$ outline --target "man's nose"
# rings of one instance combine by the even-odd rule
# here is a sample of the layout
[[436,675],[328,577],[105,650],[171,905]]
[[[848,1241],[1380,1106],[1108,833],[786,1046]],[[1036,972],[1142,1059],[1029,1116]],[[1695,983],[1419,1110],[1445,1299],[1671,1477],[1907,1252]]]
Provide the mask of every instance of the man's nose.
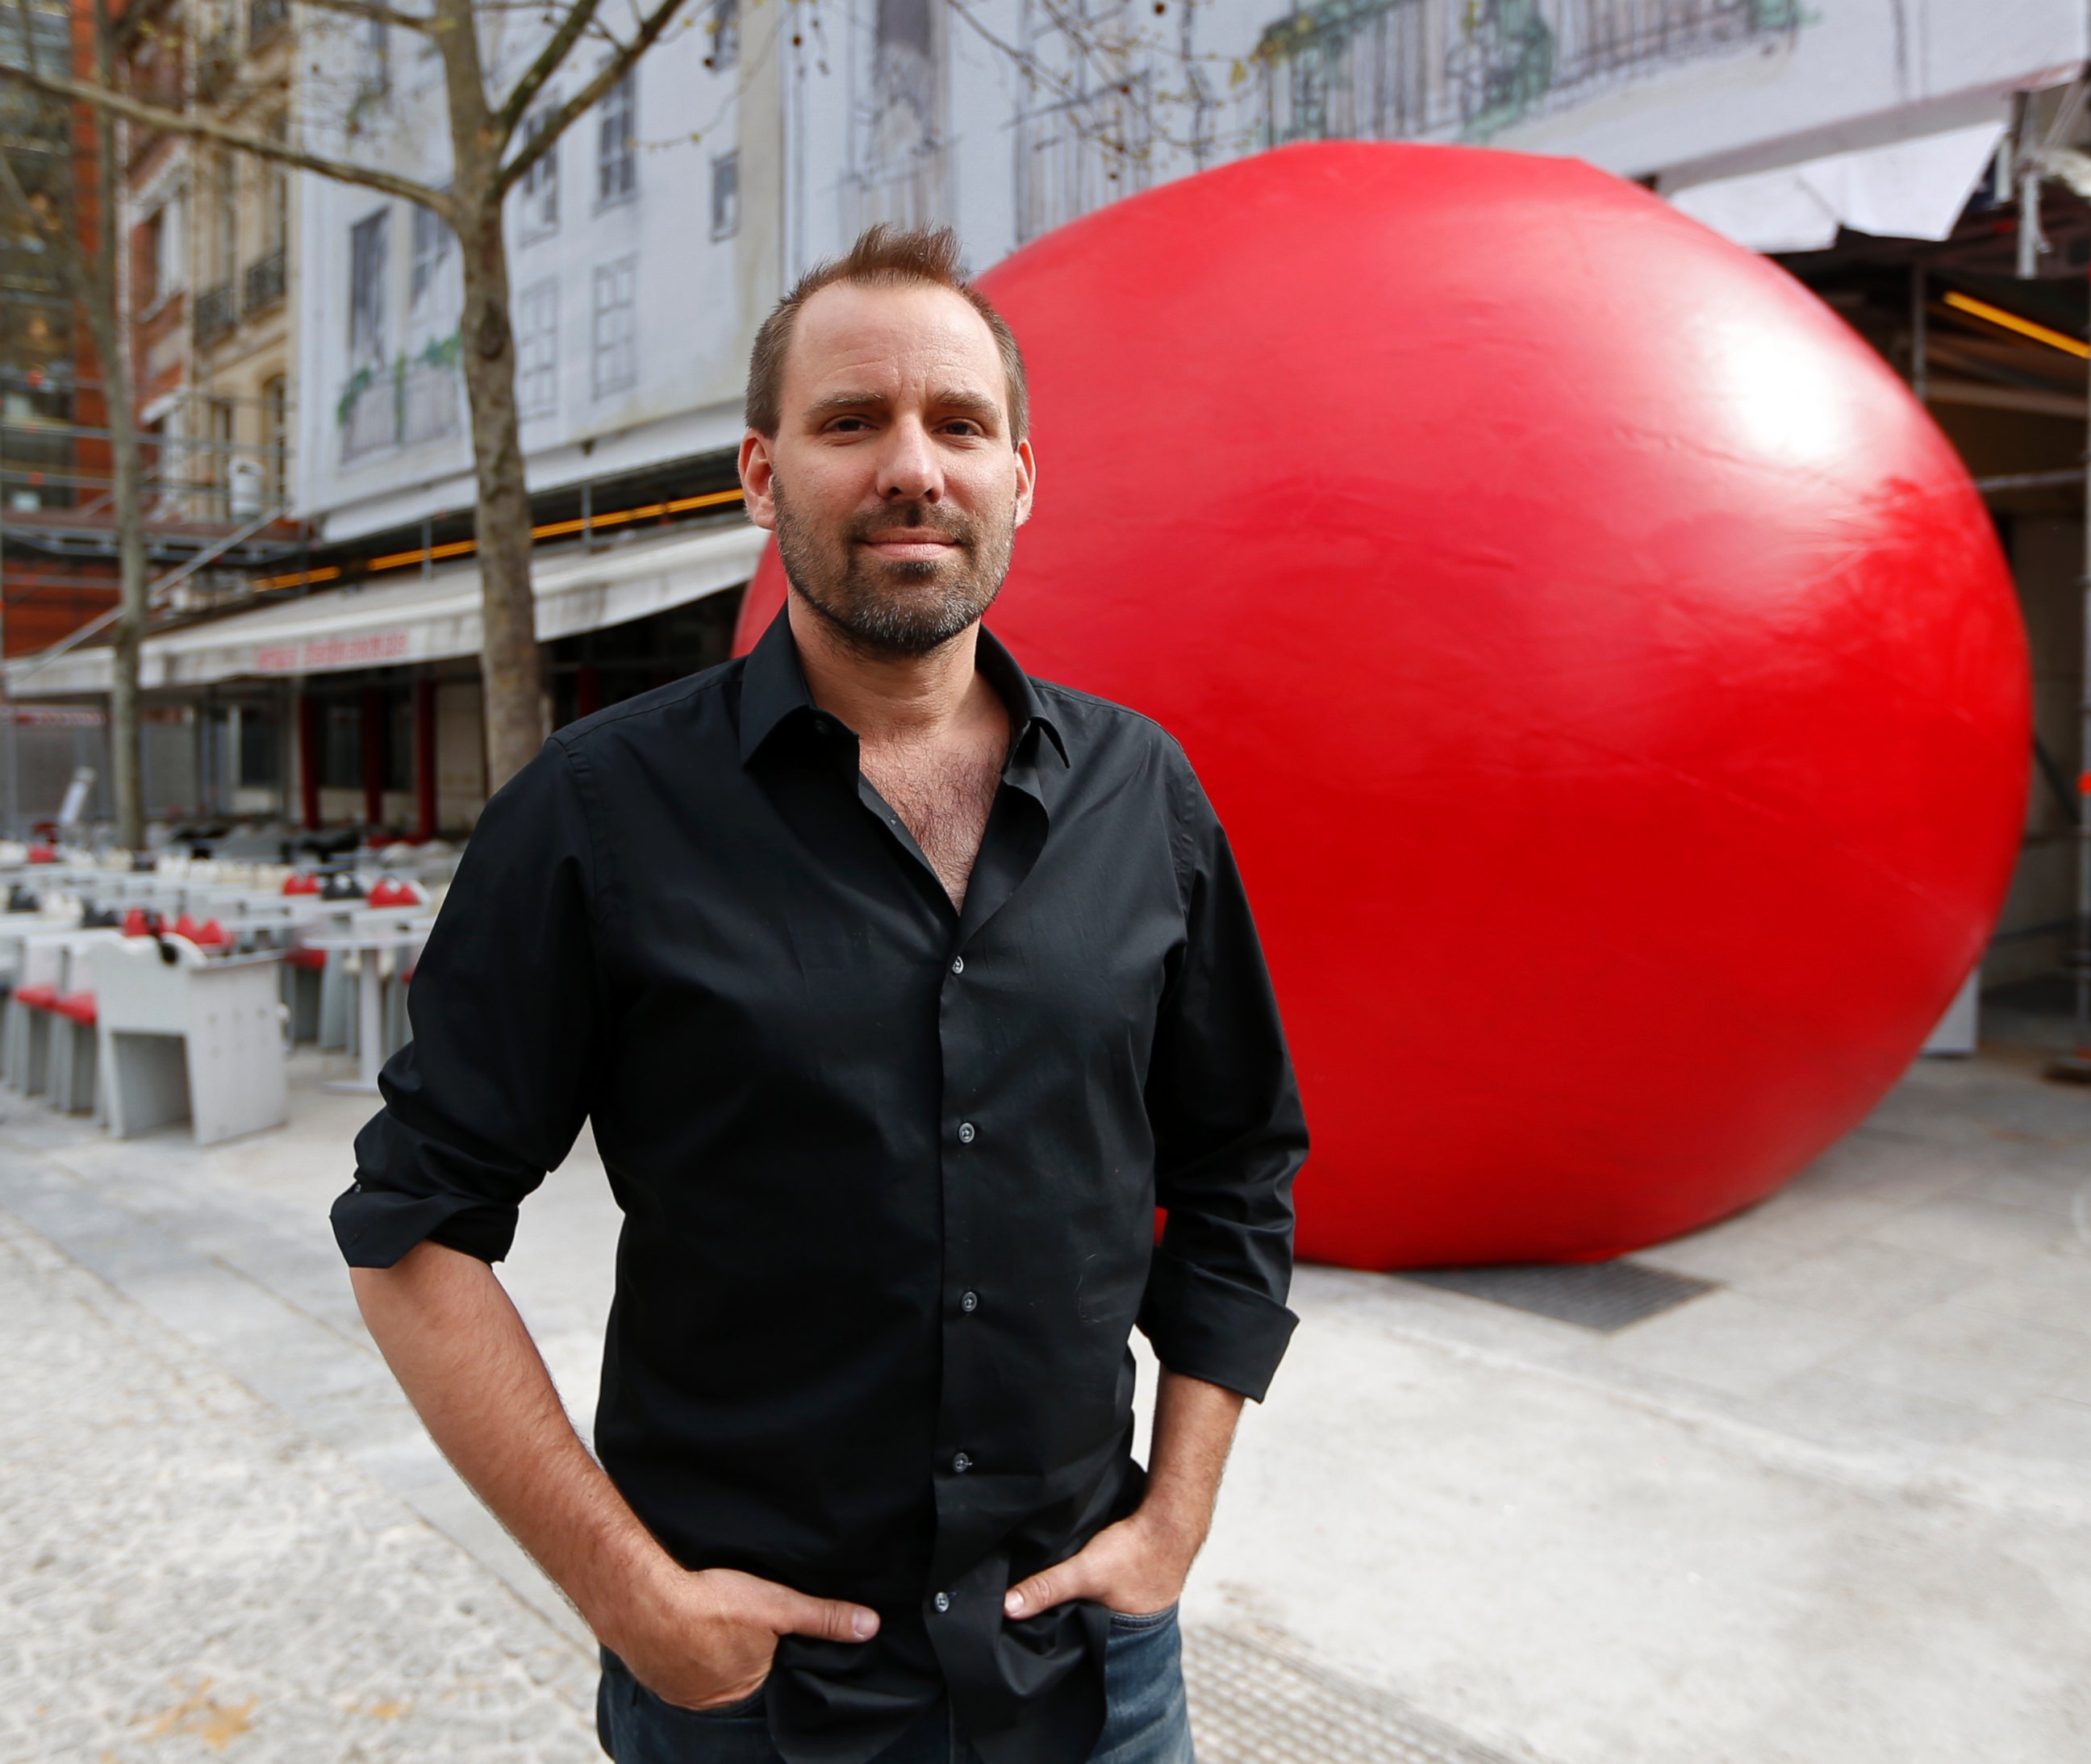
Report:
[[909,419],[894,424],[880,463],[878,492],[882,500],[936,501],[942,495],[942,472],[934,447],[923,424]]

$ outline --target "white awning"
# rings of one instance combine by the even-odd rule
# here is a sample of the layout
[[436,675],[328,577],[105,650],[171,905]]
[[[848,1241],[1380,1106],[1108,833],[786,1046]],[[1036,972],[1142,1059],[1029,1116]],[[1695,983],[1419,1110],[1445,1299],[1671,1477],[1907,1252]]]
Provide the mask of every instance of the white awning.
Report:
[[[481,578],[476,565],[437,568],[426,579],[411,570],[358,588],[323,591],[148,639],[140,658],[141,685],[149,688],[403,665],[475,656],[481,650]],[[537,636],[545,642],[619,624],[739,586],[750,579],[768,536],[765,530],[739,522],[688,530],[588,553],[576,548],[533,559]],[[9,666],[10,692],[17,698],[107,693],[112,676],[109,649],[75,650],[29,672],[19,662]]]
[[1838,153],[1791,165],[1712,180],[1664,192],[1676,208],[1737,243],[1762,252],[1819,250],[1833,244],[1840,226],[1876,236],[1940,241],[1947,238],[1994,156],[2006,125],[1998,119],[1866,148]]

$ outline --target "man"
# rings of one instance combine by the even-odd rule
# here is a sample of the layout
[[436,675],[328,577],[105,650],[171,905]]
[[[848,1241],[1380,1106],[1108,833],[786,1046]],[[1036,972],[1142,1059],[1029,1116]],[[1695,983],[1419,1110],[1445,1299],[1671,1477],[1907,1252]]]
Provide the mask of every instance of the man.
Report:
[[[1222,833],[1179,748],[1134,712],[1028,678],[977,622],[999,590],[1034,488],[1022,358],[1000,316],[963,278],[950,234],[874,230],[781,302],[755,343],[740,467],[751,517],[776,531],[789,602],[750,656],[570,725],[488,805],[417,970],[412,1043],[393,1058],[334,1221],[371,1331],[442,1450],[571,1599],[605,1646],[598,1728],[618,1763],[1185,1764],[1191,1758],[1173,1607],[1206,1529],[1242,1399],[1261,1398],[1288,1338],[1292,1182],[1306,1140],[1277,1013],[1240,883]],[[507,1251],[520,1202],[565,1155],[588,1117],[625,1217],[592,1459],[489,1266]],[[1163,1366],[1148,1469],[1131,1459],[1135,1323]]]

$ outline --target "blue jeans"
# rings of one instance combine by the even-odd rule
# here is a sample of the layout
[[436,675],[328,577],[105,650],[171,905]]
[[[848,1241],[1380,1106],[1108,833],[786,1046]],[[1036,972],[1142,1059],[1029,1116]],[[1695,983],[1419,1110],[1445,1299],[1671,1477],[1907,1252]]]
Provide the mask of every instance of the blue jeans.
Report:
[[[1102,1736],[1086,1764],[1195,1764],[1181,1669],[1180,1641],[1174,1607],[1154,1616],[1111,1616],[1106,1660],[1106,1720]],[[761,1693],[720,1709],[696,1712],[666,1703],[639,1684],[619,1665],[604,1672],[598,1693],[597,1726],[601,1745],[615,1764],[783,1764],[770,1740]],[[947,1701],[942,1701],[877,1758],[874,1764],[981,1764],[979,1755],[959,1732]]]

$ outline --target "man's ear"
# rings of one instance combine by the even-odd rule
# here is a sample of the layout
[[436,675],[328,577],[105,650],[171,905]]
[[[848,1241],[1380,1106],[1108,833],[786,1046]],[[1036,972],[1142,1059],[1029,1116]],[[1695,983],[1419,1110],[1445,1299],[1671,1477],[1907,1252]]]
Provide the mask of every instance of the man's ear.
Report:
[[738,464],[746,510],[751,522],[759,527],[774,530],[777,523],[774,492],[774,461],[770,439],[752,428],[746,430],[739,449]]
[[1034,454],[1028,437],[1018,443],[1016,448],[1018,477],[1015,520],[1019,526],[1028,521],[1033,510],[1037,467]]

